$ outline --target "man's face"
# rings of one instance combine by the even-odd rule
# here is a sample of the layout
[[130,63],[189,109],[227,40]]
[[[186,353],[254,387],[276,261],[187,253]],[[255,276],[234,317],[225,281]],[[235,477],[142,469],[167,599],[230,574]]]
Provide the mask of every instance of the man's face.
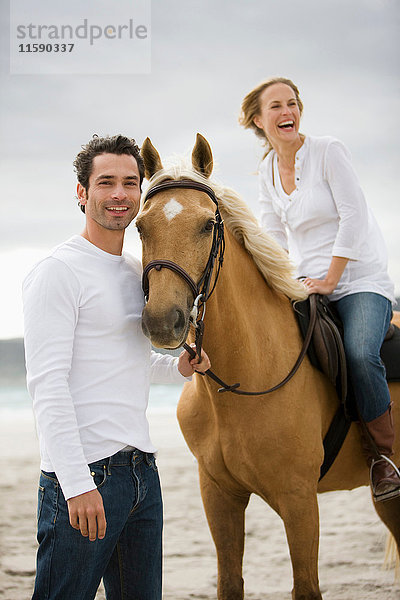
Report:
[[86,219],[95,221],[100,227],[109,230],[124,230],[138,213],[140,202],[140,176],[136,160],[133,156],[124,154],[120,155],[105,153],[94,157],[92,165],[92,172],[89,179],[89,186],[88,191],[79,183],[77,190],[80,203],[85,206]]

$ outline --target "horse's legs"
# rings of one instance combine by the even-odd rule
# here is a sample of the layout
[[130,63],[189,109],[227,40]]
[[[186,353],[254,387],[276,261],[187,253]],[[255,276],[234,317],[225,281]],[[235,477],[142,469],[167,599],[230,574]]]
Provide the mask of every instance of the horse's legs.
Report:
[[201,467],[199,467],[200,485],[202,498],[211,533],[216,547],[218,563],[218,600],[243,600],[243,589],[242,566],[244,547],[244,513],[249,500],[250,494],[234,495],[227,493],[216,484]]
[[318,580],[318,556],[319,534],[319,518],[316,492],[308,491],[298,488],[297,491],[284,496],[279,503],[278,511],[284,522],[292,563],[294,586],[292,592],[292,600],[322,600]]
[[383,522],[388,528],[392,534],[396,542],[399,553],[400,555],[400,497],[392,498],[394,499],[374,503],[375,509],[377,513]]

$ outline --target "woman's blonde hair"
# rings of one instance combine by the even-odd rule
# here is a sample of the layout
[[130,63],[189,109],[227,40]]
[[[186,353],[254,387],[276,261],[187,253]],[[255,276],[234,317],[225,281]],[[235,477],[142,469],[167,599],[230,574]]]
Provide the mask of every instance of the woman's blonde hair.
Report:
[[256,135],[263,140],[266,148],[265,156],[272,148],[268,139],[263,130],[258,127],[254,122],[255,117],[260,114],[260,97],[264,90],[273,85],[278,83],[282,83],[289,86],[293,90],[300,112],[301,116],[303,112],[303,104],[300,98],[299,91],[296,85],[289,79],[281,77],[275,77],[261,83],[246,95],[241,106],[241,112],[239,116],[239,123],[245,128],[253,129]]

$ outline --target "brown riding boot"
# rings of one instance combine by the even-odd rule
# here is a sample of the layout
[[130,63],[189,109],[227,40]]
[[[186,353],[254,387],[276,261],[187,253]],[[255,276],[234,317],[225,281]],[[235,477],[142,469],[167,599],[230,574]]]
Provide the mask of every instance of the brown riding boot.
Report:
[[367,431],[363,431],[363,424],[361,425],[362,429],[362,433],[363,449],[367,459],[367,463],[370,468],[371,487],[374,500],[379,501],[387,500],[400,495],[400,473],[390,458],[393,454],[394,432],[393,420],[390,405],[387,411],[379,417],[373,420],[364,424]]
[[[400,495],[400,474],[396,466],[390,459],[393,454],[394,430],[392,412],[392,402],[388,409],[379,417],[368,423],[361,424],[363,447],[364,453],[367,459],[367,463],[370,468],[371,487],[374,500],[377,502],[390,499]],[[365,424],[366,431],[362,429]]]

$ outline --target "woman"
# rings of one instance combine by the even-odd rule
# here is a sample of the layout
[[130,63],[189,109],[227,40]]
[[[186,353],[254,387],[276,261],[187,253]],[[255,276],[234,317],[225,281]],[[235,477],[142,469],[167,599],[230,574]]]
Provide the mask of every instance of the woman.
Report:
[[266,153],[260,167],[260,187],[261,219],[264,227],[293,257],[310,293],[326,294],[334,304],[343,322],[345,349],[359,412],[366,425],[363,435],[366,458],[371,470],[371,486],[375,501],[384,500],[400,494],[400,478],[390,462],[383,458],[392,456],[394,435],[389,392],[385,376],[385,369],[380,358],[380,349],[389,325],[394,301],[394,287],[387,273],[387,260],[385,244],[377,224],[365,201],[347,150],[341,142],[331,137],[306,136],[298,132],[303,108],[298,89],[291,80],[275,77],[259,85],[243,99],[240,123],[246,128],[250,128],[265,141]]

